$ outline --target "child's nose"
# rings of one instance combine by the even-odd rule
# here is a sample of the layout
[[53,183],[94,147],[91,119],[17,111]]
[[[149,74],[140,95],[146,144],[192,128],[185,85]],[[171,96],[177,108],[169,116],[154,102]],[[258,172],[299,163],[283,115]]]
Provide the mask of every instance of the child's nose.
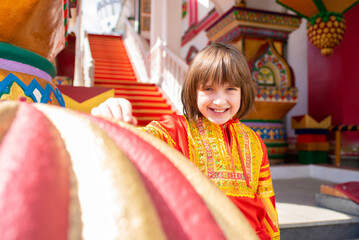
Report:
[[226,103],[226,98],[225,94],[221,93],[217,93],[215,96],[215,97],[213,101],[214,104],[218,105],[222,105]]

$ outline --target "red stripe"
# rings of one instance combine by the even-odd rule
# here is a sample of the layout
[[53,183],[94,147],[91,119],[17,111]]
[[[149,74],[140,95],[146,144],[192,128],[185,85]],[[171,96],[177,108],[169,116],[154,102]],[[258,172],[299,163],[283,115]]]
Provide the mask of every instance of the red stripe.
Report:
[[316,134],[299,134],[297,140],[298,143],[302,143],[319,142],[325,142],[327,141],[327,137],[326,135]]
[[265,181],[271,179],[271,178],[270,174],[269,176],[261,178],[259,178],[259,181]]
[[278,230],[273,224],[271,219],[270,218],[268,214],[267,215],[266,213],[265,218],[273,231],[273,232],[277,232]]
[[269,165],[268,167],[262,168],[260,170],[261,174],[262,173],[266,171],[269,171],[270,167],[269,169]]
[[129,130],[122,128],[117,125],[99,118],[89,116],[93,122],[98,124],[116,143],[129,158],[137,168],[143,180],[145,186],[155,205],[163,226],[165,232],[168,238],[185,239],[225,239],[225,237],[202,199],[183,175],[165,156],[154,147]]
[[269,197],[269,199],[274,207],[274,209],[276,205],[275,200],[275,196],[271,196],[273,197]]

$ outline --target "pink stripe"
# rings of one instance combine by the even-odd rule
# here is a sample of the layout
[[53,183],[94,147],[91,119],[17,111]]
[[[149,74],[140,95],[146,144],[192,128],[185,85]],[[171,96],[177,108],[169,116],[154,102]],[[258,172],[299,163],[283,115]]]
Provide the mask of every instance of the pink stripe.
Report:
[[70,184],[69,179],[70,160],[65,146],[58,131],[55,127],[45,116],[32,105],[28,103],[23,103],[18,110],[16,116],[6,134],[3,138],[0,147],[0,174],[1,178],[0,197],[0,231],[2,240],[24,239],[31,240],[63,240],[67,238],[69,219]]

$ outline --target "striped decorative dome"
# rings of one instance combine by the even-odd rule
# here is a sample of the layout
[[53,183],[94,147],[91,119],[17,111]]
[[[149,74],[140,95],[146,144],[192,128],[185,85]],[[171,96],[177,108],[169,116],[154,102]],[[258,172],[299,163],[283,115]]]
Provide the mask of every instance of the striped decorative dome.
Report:
[[2,240],[19,239],[107,239],[257,239],[250,226],[237,208],[216,186],[185,158],[178,152],[159,140],[129,125],[122,123],[116,123],[55,106],[33,103],[7,102],[0,103],[0,213],[0,231]]

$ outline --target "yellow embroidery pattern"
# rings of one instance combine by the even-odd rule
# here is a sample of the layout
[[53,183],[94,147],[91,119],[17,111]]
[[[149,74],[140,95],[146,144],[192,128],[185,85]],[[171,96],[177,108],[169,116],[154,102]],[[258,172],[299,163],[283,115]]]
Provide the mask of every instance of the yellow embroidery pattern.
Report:
[[168,133],[158,122],[154,121],[147,125],[148,126],[141,128],[144,130],[154,136],[160,139],[165,142],[172,147],[175,147],[176,145],[175,141],[172,138]]
[[[198,129],[191,124],[189,122],[186,116],[185,117],[187,122],[188,136],[189,155],[190,159],[203,173],[207,174],[207,166],[206,162],[207,156],[205,152],[204,147],[202,144],[197,146],[198,145],[192,143],[196,140],[192,137],[194,136],[198,136],[199,134]],[[194,134],[190,134],[191,131]]]
[[[232,196],[242,196],[254,198],[257,191],[260,169],[260,165],[263,157],[263,153],[260,147],[260,141],[251,129],[240,123],[232,123],[233,128],[230,128],[232,144],[232,153],[229,153],[226,148],[226,143],[223,136],[222,130],[219,125],[213,124],[203,117],[195,122],[187,120],[188,132],[188,144],[191,161],[199,167],[201,171],[205,173],[225,194]],[[245,166],[243,168],[240,160],[238,148],[241,150]],[[249,186],[247,186],[243,170],[244,168],[249,178]],[[240,146],[236,146],[238,141]]]
[[264,181],[260,181],[258,187],[258,193],[259,197],[263,198],[264,197],[270,197],[274,196],[274,190],[273,192],[272,181],[270,177],[269,179]]
[[260,180],[262,178],[267,178],[271,176],[269,169],[266,171],[261,171],[259,175]]

